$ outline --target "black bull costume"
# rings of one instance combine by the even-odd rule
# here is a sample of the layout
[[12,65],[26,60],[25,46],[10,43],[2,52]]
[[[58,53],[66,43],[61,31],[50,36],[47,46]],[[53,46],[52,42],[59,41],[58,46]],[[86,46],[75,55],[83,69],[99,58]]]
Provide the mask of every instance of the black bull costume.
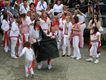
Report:
[[[38,34],[40,34],[42,38],[41,41],[37,42],[32,45],[32,47],[36,56],[37,56],[36,61],[37,59],[37,62],[45,61],[46,60],[55,58],[59,57],[59,52],[57,47],[57,43],[55,38],[51,38],[46,35],[43,31],[44,30],[40,29],[40,33]],[[36,34],[35,33],[35,35],[36,35]]]

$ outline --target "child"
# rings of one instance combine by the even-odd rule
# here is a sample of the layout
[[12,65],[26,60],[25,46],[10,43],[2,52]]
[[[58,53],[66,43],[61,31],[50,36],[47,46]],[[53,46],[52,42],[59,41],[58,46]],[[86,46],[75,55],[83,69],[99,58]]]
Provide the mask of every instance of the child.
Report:
[[92,30],[92,35],[90,37],[91,44],[90,53],[90,58],[85,60],[89,62],[92,61],[93,61],[93,57],[96,56],[96,60],[94,62],[96,65],[99,61],[98,57],[99,59],[100,48],[101,44],[100,46],[100,41],[101,35],[97,27],[93,27]]
[[52,38],[57,38],[57,32],[56,32],[54,27],[51,27],[51,30],[48,36],[50,36]]
[[14,58],[18,58],[15,56],[18,56],[18,50],[20,49],[18,49],[20,46],[20,37],[19,39],[20,34],[19,27],[18,28],[20,21],[21,20],[16,19],[18,20],[15,20],[12,24],[10,32],[11,46],[11,57]]
[[33,70],[34,66],[34,62],[35,56],[33,51],[30,46],[30,42],[25,42],[24,45],[24,47],[21,54],[18,56],[21,57],[23,55],[25,55],[25,72],[26,76],[25,74],[26,78],[29,76],[29,72],[30,72],[32,76],[31,77],[35,76],[34,75],[34,71]]
[[10,28],[9,24],[8,15],[6,12],[3,16],[3,21],[2,22],[1,29],[3,30],[4,36],[3,35],[4,39],[3,38],[4,41],[4,51],[7,52],[8,52],[9,48],[9,36]]
[[53,28],[54,27],[58,33],[59,30],[59,23],[60,25],[59,20],[57,16],[54,16],[54,19],[51,24]]
[[70,16],[66,16],[66,20],[65,27],[63,27],[63,53],[62,57],[64,57],[66,53],[66,49],[68,46],[68,52],[67,56],[68,58],[71,54],[70,41],[69,39],[70,37],[71,32],[72,24],[70,21]]
[[74,23],[71,30],[72,30],[71,34],[70,39],[72,42],[73,50],[73,54],[72,58],[76,58],[74,59],[79,60],[81,59],[80,48],[81,46],[82,48],[82,42],[81,38],[82,40],[81,35],[81,31],[80,27],[79,20],[78,16],[74,16]]

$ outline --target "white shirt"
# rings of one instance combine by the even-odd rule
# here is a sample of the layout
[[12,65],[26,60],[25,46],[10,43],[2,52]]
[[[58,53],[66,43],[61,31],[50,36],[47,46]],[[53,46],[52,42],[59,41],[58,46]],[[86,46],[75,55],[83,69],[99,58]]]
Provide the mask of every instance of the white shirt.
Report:
[[29,5],[26,9],[23,5],[21,5],[19,10],[21,14],[24,13],[26,13],[26,15],[29,10]]
[[39,21],[40,19],[40,25],[43,30],[48,30],[49,29],[48,25],[50,25],[50,21],[51,22],[49,18],[48,17],[46,22],[42,19],[40,17]]
[[78,15],[80,14],[77,15],[79,19],[79,23],[81,24],[81,23],[85,22],[85,17],[82,15]]
[[46,10],[47,8],[47,4],[44,0],[44,3],[42,5],[41,1],[39,1],[36,7],[36,10],[39,11]]
[[[98,36],[101,36],[100,32],[97,32],[96,35],[92,35],[91,34],[90,39],[93,40],[97,39]],[[100,41],[100,40],[99,39],[99,41]]]
[[53,8],[54,12],[63,12],[63,4],[57,5],[56,3]]
[[20,33],[18,26],[15,22],[13,22],[11,27],[10,36],[14,36],[18,37]]
[[10,26],[9,28],[9,23],[5,20],[2,21],[1,29],[4,31],[5,31],[9,30]]
[[63,27],[63,35],[66,35],[65,33],[67,33],[68,38],[69,37],[70,37],[72,27],[72,23],[70,21],[69,23],[65,23],[65,27]]
[[51,14],[51,12],[54,16],[54,11],[55,10],[51,9],[50,10],[46,12],[49,14]]
[[65,27],[66,20],[64,19],[63,21],[61,17],[59,21],[60,25],[59,25],[63,30],[64,25]]
[[24,47],[21,54],[18,56],[21,57],[23,55],[25,55],[25,59],[29,61],[31,61],[36,58],[35,57],[33,50],[31,48],[29,49],[25,47]]

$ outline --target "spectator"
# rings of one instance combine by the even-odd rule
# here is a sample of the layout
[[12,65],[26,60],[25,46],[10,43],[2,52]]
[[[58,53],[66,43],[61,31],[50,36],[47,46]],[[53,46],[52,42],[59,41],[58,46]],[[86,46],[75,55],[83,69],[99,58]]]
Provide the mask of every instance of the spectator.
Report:
[[47,8],[47,2],[43,1],[45,0],[40,0],[37,5],[36,8],[37,13],[40,15],[42,14],[42,12],[41,14],[42,10],[46,10]]
[[63,11],[63,3],[62,5],[61,0],[58,0],[56,4],[53,6],[54,13],[55,17],[57,15],[59,18],[60,16]]

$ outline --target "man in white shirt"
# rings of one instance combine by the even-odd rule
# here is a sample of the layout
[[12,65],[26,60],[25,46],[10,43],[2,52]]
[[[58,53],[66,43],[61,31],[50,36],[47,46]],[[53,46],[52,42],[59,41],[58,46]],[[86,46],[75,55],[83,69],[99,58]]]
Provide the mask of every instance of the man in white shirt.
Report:
[[47,8],[47,2],[43,1],[45,0],[40,0],[42,1],[39,1],[36,7],[36,10],[39,15],[41,15],[41,11],[44,10],[48,9]]
[[24,0],[22,5],[21,5],[19,10],[20,12],[20,14],[25,13],[27,14],[28,10],[29,12],[29,7],[27,3],[27,0]]

